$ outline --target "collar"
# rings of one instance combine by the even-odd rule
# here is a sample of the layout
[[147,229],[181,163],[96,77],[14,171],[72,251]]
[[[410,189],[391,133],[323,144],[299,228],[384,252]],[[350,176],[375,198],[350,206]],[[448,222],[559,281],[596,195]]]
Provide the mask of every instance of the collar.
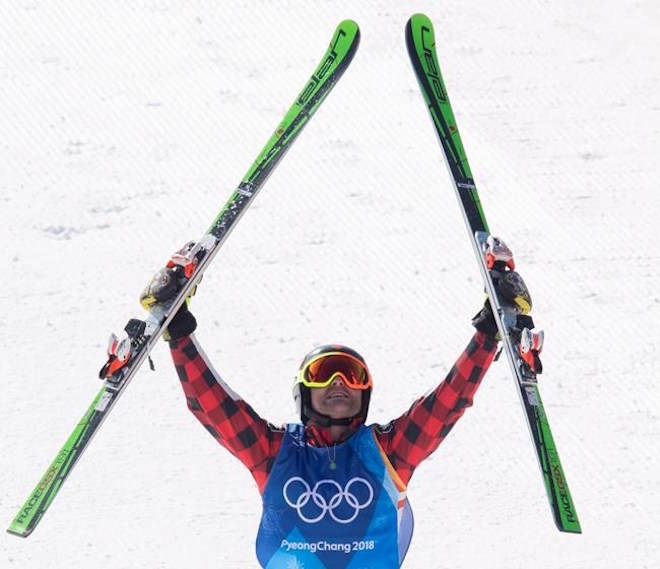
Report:
[[324,427],[310,422],[305,427],[305,437],[307,442],[312,446],[316,447],[331,446],[345,441],[353,435],[360,427],[363,423],[362,418],[355,418],[352,422],[343,437],[337,441],[333,441],[330,436],[331,428],[329,427]]

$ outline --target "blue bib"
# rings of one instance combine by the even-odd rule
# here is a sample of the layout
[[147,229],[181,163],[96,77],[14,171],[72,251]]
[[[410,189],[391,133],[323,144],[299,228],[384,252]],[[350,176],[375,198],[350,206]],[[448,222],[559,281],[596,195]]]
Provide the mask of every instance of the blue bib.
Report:
[[303,424],[289,424],[263,494],[263,511],[256,544],[258,561],[264,569],[392,569],[400,567],[412,537],[413,525],[412,511],[405,495],[405,488],[377,441],[372,427],[363,426],[347,440],[333,447],[318,448],[306,444]]

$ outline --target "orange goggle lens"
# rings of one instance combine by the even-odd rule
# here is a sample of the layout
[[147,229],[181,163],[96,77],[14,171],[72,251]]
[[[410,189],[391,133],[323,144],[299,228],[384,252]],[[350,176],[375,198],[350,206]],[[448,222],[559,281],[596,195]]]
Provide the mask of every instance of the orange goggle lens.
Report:
[[327,387],[337,377],[341,377],[348,387],[355,389],[366,389],[372,386],[370,374],[367,369],[361,361],[347,354],[339,353],[330,353],[328,354],[323,354],[309,362],[301,372],[301,377],[298,379],[307,387]]

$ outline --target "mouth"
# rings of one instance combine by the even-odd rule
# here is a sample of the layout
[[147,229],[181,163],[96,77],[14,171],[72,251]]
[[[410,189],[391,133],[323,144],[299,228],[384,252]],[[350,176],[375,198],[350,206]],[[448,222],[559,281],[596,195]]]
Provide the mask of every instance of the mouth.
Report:
[[345,393],[341,391],[336,391],[326,396],[326,400],[348,400],[349,398],[348,394]]

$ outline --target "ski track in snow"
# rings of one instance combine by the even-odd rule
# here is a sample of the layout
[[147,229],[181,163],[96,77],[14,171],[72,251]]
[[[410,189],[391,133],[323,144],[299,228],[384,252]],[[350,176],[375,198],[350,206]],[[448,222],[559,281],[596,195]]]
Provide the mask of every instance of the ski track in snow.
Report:
[[[385,422],[442,379],[471,335],[469,321],[483,299],[479,277],[441,154],[405,52],[403,28],[410,13],[424,10],[436,25],[440,63],[491,228],[511,245],[535,300],[536,322],[547,331],[541,391],[585,534],[561,535],[554,527],[520,407],[504,359],[493,366],[471,408],[437,452],[414,476],[408,492],[416,515],[416,531],[405,568],[655,569],[660,566],[660,393],[657,370],[660,311],[657,238],[660,59],[660,10],[656,2],[374,2],[240,2],[226,8],[211,2],[78,3],[19,0],[1,5],[0,122],[0,236],[4,245],[0,321],[0,426],[5,464],[1,474],[0,517],[7,526],[95,394],[108,334],[140,311],[136,298],[150,276],[180,244],[203,233],[248,167],[319,60],[337,22],[349,16],[361,24],[362,42],[353,64],[272,177],[208,271],[192,306],[200,323],[198,338],[224,378],[264,416],[276,423],[295,419],[289,388],[300,358],[315,344],[339,341],[356,347],[369,361],[376,383],[370,420]],[[0,566],[10,568],[253,567],[260,502],[251,475],[199,426],[187,409],[165,346],[153,352],[158,372],[141,371],[33,534],[26,541],[4,534],[0,540]]]

